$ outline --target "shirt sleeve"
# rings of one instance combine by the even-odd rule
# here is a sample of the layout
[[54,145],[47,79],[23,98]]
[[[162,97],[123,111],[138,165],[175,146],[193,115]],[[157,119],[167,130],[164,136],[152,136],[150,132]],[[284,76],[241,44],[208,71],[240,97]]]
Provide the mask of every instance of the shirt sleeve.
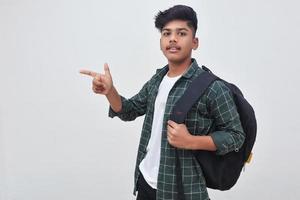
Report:
[[229,88],[221,81],[216,81],[211,85],[210,100],[210,108],[212,116],[214,120],[215,130],[210,134],[217,148],[216,154],[223,155],[229,152],[234,151],[238,151],[241,147],[245,139],[245,134],[242,127],[237,109],[232,96]]
[[135,119],[139,116],[141,116],[145,114],[147,107],[148,94],[149,80],[136,95],[129,99],[124,98],[126,97],[121,96],[122,107],[121,111],[117,112],[113,111],[113,110],[110,106],[109,108],[109,112],[108,116],[112,118],[116,116],[120,118],[121,120],[126,121],[131,121]]

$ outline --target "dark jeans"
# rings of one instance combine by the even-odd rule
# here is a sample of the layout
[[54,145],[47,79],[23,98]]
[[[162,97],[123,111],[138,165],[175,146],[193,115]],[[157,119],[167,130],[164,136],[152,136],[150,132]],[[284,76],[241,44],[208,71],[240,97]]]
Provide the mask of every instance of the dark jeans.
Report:
[[151,187],[146,181],[143,176],[141,172],[140,174],[137,187],[138,192],[137,199],[135,200],[156,200],[156,190]]

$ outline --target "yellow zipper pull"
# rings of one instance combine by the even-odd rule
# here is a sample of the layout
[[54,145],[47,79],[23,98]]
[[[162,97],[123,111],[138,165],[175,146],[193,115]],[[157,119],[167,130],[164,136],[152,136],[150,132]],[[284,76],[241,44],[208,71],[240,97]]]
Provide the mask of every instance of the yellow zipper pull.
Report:
[[249,164],[250,163],[252,159],[253,153],[251,152],[246,162],[247,163]]

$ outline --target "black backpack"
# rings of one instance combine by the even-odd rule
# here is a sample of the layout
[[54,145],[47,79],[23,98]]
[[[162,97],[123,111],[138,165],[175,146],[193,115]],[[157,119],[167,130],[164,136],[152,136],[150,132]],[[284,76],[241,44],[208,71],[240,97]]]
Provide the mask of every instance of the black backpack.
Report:
[[[178,123],[184,123],[187,113],[200,97],[204,94],[206,90],[214,81],[219,80],[223,81],[228,88],[230,89],[239,114],[242,126],[246,136],[245,140],[241,148],[237,151],[230,152],[224,155],[216,155],[215,152],[197,150],[193,152],[202,169],[206,182],[207,187],[209,188],[221,190],[229,190],[237,181],[240,175],[242,169],[249,158],[250,158],[252,149],[256,138],[257,125],[254,111],[251,105],[247,101],[238,87],[221,79],[212,73],[209,69],[202,65],[204,72],[194,79],[181,98],[176,103],[171,114],[170,119]],[[175,152],[176,164],[175,168],[176,170],[176,176],[178,193],[178,197],[180,200],[184,200],[184,194],[182,182],[182,178],[180,161],[178,156],[178,152],[177,148]]]

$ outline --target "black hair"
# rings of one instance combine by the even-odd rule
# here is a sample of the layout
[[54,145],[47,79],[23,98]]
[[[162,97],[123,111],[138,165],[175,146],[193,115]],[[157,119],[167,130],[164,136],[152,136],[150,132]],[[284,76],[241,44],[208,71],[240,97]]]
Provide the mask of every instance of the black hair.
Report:
[[191,7],[183,5],[176,5],[164,11],[159,11],[157,15],[155,17],[155,27],[161,32],[164,26],[169,22],[173,20],[182,20],[187,21],[187,25],[193,29],[195,36],[197,29],[197,15],[196,13]]

